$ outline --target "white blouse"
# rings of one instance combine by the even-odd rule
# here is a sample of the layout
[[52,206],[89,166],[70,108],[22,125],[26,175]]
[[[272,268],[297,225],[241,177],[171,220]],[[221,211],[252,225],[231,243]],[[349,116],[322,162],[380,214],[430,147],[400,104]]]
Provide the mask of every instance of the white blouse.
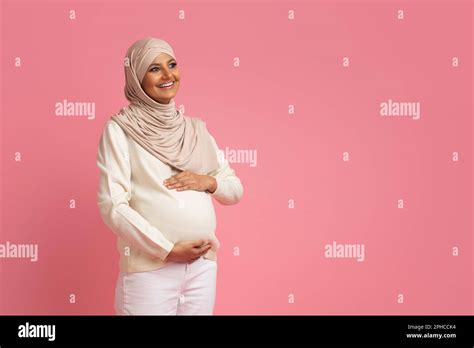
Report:
[[216,251],[219,247],[219,242],[215,235],[216,217],[211,196],[224,205],[236,204],[243,197],[243,186],[211,135],[219,160],[219,169],[209,173],[217,180],[217,189],[213,194],[191,190],[180,191],[166,188],[163,184],[164,180],[180,172],[179,171],[157,159],[126,134],[119,125],[112,120],[107,120],[98,146],[97,165],[100,170],[100,176],[97,194],[97,202],[103,222],[118,236],[117,245],[120,255],[120,271],[127,272],[147,271],[163,267],[166,261],[164,260],[177,241],[201,239],[211,239],[212,247],[203,257],[217,261]]

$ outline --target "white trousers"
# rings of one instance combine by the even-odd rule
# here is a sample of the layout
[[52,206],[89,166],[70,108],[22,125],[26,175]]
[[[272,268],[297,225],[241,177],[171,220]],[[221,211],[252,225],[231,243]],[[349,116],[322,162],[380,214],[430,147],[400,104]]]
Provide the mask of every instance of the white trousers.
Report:
[[191,264],[171,262],[159,269],[145,272],[120,272],[117,280],[115,292],[115,310],[117,315],[212,315],[215,301],[217,270],[217,262],[201,257]]

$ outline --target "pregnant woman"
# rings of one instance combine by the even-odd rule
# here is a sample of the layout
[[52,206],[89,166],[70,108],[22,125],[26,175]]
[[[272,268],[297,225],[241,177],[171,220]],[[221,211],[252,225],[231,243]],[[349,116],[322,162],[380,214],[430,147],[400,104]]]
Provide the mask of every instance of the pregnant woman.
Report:
[[120,255],[120,269],[115,290],[115,310],[117,315],[212,315],[214,306],[216,289],[218,239],[215,235],[216,219],[212,198],[224,205],[231,205],[239,202],[243,194],[242,184],[231,168],[201,119],[184,115],[176,109],[174,99],[180,86],[180,73],[172,47],[165,40],[146,38],[136,42],[128,49],[124,62],[126,84],[125,95],[130,104],[106,121],[98,146],[97,165],[101,171],[97,197],[98,208],[104,222],[117,236],[117,245]]

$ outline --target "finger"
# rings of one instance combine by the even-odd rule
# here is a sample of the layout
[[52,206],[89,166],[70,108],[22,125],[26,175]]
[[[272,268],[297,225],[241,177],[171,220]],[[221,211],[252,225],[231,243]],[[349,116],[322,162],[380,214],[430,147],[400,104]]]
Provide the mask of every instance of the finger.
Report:
[[193,188],[197,185],[195,185],[195,180],[191,178],[189,179],[183,179],[179,181],[174,184],[167,185],[167,188],[170,189],[177,189],[182,188],[186,186],[188,186],[188,190],[189,188]]
[[196,190],[196,185],[192,184],[187,184],[189,185],[184,185],[176,188],[176,191],[194,190]]
[[201,245],[200,250],[201,252],[208,249],[212,247],[212,245],[210,244],[206,244],[202,246]]
[[177,182],[178,179],[181,178],[181,177],[184,172],[182,172],[177,174],[176,174],[168,178],[163,181],[163,184],[169,184]]
[[163,183],[164,185],[168,185],[173,184],[179,182],[180,177],[177,178],[176,176],[173,176],[169,178],[164,180]]
[[201,255],[202,255],[208,252],[209,250],[210,248],[211,250],[211,245],[209,245],[207,246],[201,250]]
[[192,178],[186,178],[184,179],[178,180],[177,182],[170,184],[165,184],[165,186],[169,189],[176,189],[182,187],[186,185],[193,187],[197,185],[195,185],[195,180]]
[[189,176],[190,172],[186,170],[172,176],[166,180],[165,180],[166,182],[170,181],[174,181],[179,180],[188,176]]
[[206,243],[208,241],[205,239],[198,239],[194,241],[193,241],[192,245],[193,243],[193,245],[198,247]]
[[209,245],[210,241],[208,238],[204,238],[200,239],[201,243],[199,245],[199,247],[207,247],[205,246]]
[[206,244],[205,246],[200,247],[196,247],[192,249],[192,253],[193,253],[195,257],[199,257],[203,255],[202,254],[207,252],[210,248],[210,245]]
[[207,252],[210,248],[207,246],[203,247],[205,248],[196,248],[194,251],[194,255],[197,257],[201,256],[203,253],[207,253]]

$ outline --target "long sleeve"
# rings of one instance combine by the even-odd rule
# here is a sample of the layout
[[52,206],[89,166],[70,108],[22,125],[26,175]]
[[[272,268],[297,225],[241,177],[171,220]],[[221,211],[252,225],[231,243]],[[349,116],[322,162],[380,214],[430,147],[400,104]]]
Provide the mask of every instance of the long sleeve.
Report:
[[207,173],[216,179],[217,185],[217,189],[212,193],[207,192],[216,199],[220,203],[224,205],[232,205],[238,203],[241,199],[243,195],[243,187],[239,178],[235,175],[235,171],[229,166],[228,161],[224,158],[223,151],[219,149],[219,148],[213,136],[211,138],[218,156],[219,164],[219,168],[212,172]]
[[97,203],[104,223],[114,232],[124,240],[140,249],[164,260],[173,247],[173,243],[166,239],[162,233],[135,210],[128,205],[131,198],[131,170],[127,140],[125,135],[119,125],[110,120],[105,127],[99,142],[97,158],[97,165],[100,170],[100,177],[97,195]]

